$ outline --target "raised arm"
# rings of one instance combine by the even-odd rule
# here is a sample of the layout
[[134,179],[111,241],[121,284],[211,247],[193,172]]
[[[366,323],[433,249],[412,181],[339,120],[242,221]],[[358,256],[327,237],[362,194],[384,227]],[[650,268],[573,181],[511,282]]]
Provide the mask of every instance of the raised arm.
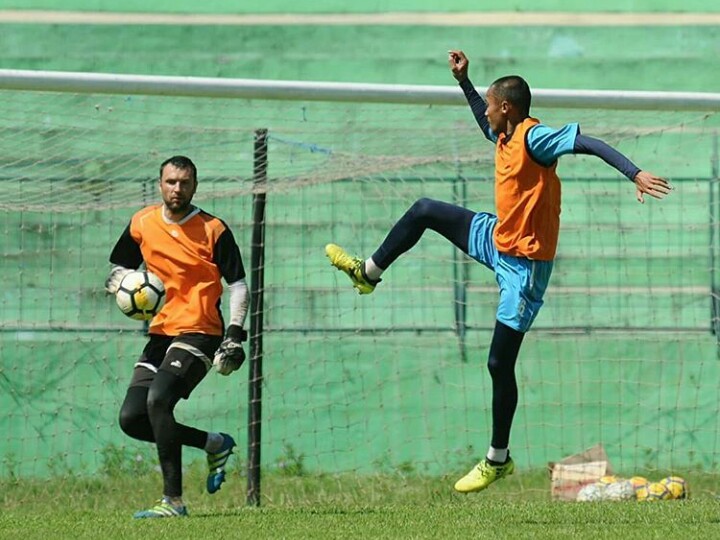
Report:
[[473,114],[479,126],[488,140],[495,142],[496,138],[490,129],[488,121],[485,113],[487,106],[485,102],[469,79],[467,73],[468,73],[469,61],[463,52],[459,50],[450,50],[448,61],[453,77],[458,81],[460,86],[464,93]]

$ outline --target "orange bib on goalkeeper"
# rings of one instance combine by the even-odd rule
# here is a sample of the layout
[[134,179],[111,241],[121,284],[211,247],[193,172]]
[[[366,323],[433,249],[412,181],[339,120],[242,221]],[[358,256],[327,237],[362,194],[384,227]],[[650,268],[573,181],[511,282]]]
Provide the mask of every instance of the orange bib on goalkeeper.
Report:
[[139,246],[147,268],[158,276],[165,285],[167,297],[166,305],[152,320],[149,331],[153,334],[176,335],[195,332],[211,335],[223,336],[223,324],[219,307],[223,289],[220,279],[220,271],[214,261],[215,245],[227,227],[221,220],[196,208],[180,222],[169,222],[163,218],[162,205],[154,205],[140,210],[133,216],[129,227],[131,236]]

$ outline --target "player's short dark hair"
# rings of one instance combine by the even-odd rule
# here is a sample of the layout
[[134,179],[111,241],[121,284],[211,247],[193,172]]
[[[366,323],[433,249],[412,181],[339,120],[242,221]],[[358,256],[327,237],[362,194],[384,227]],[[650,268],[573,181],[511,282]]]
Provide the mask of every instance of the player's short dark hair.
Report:
[[184,170],[188,170],[191,172],[193,180],[197,181],[197,170],[195,165],[190,158],[180,155],[176,155],[165,160],[160,166],[160,178],[162,178],[162,174],[163,170],[166,165],[170,164],[179,169]]
[[531,92],[528,83],[522,77],[515,75],[511,75],[502,77],[493,82],[491,87],[500,100],[505,100],[518,107],[523,114],[528,116],[531,104]]

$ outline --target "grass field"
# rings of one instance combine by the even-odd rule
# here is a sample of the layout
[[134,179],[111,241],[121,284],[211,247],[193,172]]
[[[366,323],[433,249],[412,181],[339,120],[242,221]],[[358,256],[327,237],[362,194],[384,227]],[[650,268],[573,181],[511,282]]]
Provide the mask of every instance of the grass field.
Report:
[[157,498],[158,473],[134,476],[79,478],[63,478],[35,483],[0,481],[2,508],[0,515],[0,538],[47,539],[121,538],[125,539],[170,538],[177,540],[188,538],[479,538],[516,539],[610,538],[639,539],[662,538],[707,539],[720,538],[719,506],[708,477],[687,473],[691,491],[690,500],[649,503],[626,502],[568,503],[550,501],[548,479],[544,471],[520,472],[496,484],[484,493],[464,496],[452,492],[453,477],[426,477],[399,473],[379,476],[342,475],[294,476],[275,473],[264,477],[261,508],[245,506],[245,479],[236,473],[213,498],[202,492],[204,471],[194,464],[186,474],[186,501],[191,517],[187,519],[132,520],[132,513]]
[[[329,268],[321,247],[332,240],[366,253],[415,197],[454,198],[458,176],[472,176],[469,205],[480,210],[491,206],[490,146],[478,149],[477,130],[466,108],[218,100],[117,95],[42,94],[6,91],[0,110],[0,179],[3,183],[0,252],[12,268],[0,304],[0,431],[0,539],[204,539],[265,538],[720,539],[718,400],[718,339],[711,332],[711,285],[717,277],[715,192],[718,114],[541,109],[543,121],[553,125],[579,120],[586,134],[601,137],[652,170],[677,180],[677,191],[661,205],[638,208],[627,185],[594,161],[570,158],[564,163],[563,235],[547,306],[523,349],[519,371],[523,391],[514,431],[515,475],[481,494],[459,495],[451,487],[483,450],[489,430],[489,379],[483,366],[497,293],[491,274],[477,264],[468,271],[468,359],[460,359],[454,324],[457,284],[449,246],[431,236],[385,279],[384,293],[363,304]],[[718,12],[702,0],[608,0],[601,9],[618,14],[637,11],[639,25],[509,26],[371,25],[346,16],[343,24],[243,24],[80,24],[38,19],[38,13],[2,22],[3,9],[115,10],[199,14],[420,11],[439,10],[437,0],[373,0],[352,4],[331,0],[302,3],[274,0],[229,8],[225,0],[127,1],[119,6],[103,0],[6,0],[0,11],[0,68],[345,82],[454,85],[444,60],[447,48],[463,47],[473,59],[472,76],[479,86],[511,71],[524,74],[534,88],[716,91],[720,84],[719,25],[650,24],[646,9],[674,17],[685,11]],[[189,519],[132,520],[133,512],[153,505],[162,485],[150,447],[137,459],[116,424],[117,410],[141,340],[102,292],[108,252],[135,204],[146,203],[148,180],[162,155],[185,152],[202,164],[203,208],[229,218],[245,250],[250,244],[250,197],[227,180],[251,177],[254,128],[269,128],[271,190],[267,211],[262,490],[260,507],[246,506],[244,469],[239,461],[219,495],[205,494],[204,463],[188,463],[184,483]],[[658,479],[673,471],[689,480],[690,500],[653,503],[564,503],[552,501],[545,463],[601,441],[619,470]],[[185,413],[204,428],[232,430],[244,450],[247,387],[241,376],[202,384]],[[515,0],[492,9],[584,12],[600,8],[583,2]],[[446,0],[445,12],[488,9],[487,2]],[[20,199],[36,206],[17,209]]]

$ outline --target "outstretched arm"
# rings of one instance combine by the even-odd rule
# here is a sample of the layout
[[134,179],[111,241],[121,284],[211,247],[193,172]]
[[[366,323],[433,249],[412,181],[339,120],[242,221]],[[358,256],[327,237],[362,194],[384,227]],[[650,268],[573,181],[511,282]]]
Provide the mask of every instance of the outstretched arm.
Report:
[[485,112],[488,107],[469,79],[467,74],[469,65],[469,61],[463,52],[459,50],[450,50],[448,61],[451,71],[463,91],[478,124],[487,139],[494,143],[496,139],[491,132]]
[[660,200],[672,190],[667,180],[640,169],[621,153],[601,140],[578,134],[575,140],[573,153],[594,155],[600,158],[623,174],[636,184],[636,198],[640,203],[644,203],[644,193]]

